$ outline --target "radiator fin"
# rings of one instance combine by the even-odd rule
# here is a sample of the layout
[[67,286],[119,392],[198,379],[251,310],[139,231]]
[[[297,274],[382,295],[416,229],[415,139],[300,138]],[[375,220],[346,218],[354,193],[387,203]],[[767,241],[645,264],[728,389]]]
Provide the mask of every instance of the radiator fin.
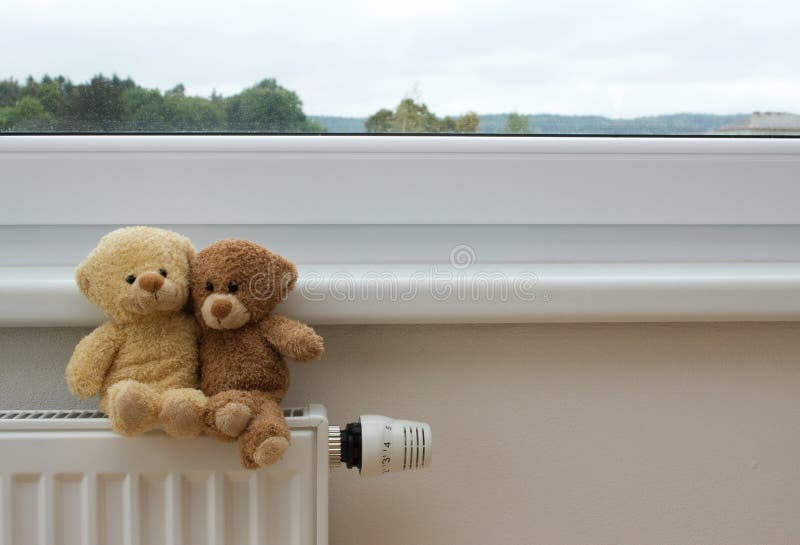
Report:
[[98,537],[101,543],[117,543],[125,545],[129,542],[129,527],[126,532],[128,514],[126,507],[126,476],[121,473],[99,474],[97,481],[98,523]]
[[10,519],[12,544],[37,544],[44,543],[44,520],[39,516],[44,506],[44,492],[42,488],[42,482],[41,475],[33,474],[20,474],[13,477],[11,483],[11,515]]
[[251,502],[250,497],[252,484],[254,480],[251,472],[227,472],[224,477],[224,520],[223,524],[224,530],[224,543],[232,543],[249,544],[254,542],[253,538],[254,534],[251,527],[254,521],[250,511]]
[[54,486],[54,521],[53,532],[59,545],[82,545],[88,541],[80,524],[83,511],[84,480],[81,474],[56,474]]
[[167,531],[165,514],[167,506],[167,474],[163,473],[146,474],[141,475],[139,481],[139,494],[140,536],[142,544],[155,545],[167,545]]
[[207,472],[192,472],[182,475],[182,542],[200,545],[209,545],[209,540],[214,537],[209,531],[209,525],[212,520],[213,508],[210,503],[213,492],[209,490],[211,483],[211,474]]

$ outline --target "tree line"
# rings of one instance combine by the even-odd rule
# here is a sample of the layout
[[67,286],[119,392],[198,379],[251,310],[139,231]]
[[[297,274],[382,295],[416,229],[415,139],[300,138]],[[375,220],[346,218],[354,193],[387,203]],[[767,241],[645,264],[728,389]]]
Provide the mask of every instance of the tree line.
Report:
[[214,92],[210,97],[188,96],[181,84],[164,92],[139,86],[132,79],[97,75],[88,82],[76,84],[63,76],[44,76],[38,81],[30,76],[23,85],[13,79],[0,80],[0,131],[9,132],[260,132],[271,133],[321,133],[327,131],[323,125],[307,117],[302,110],[302,102],[296,93],[281,86],[273,79],[266,79],[232,96],[224,97]]
[[97,76],[87,82],[76,84],[64,76],[29,78],[23,83],[10,79],[0,80],[0,132],[12,133],[25,132],[58,133],[91,132],[140,132],[163,133],[186,132],[297,133],[405,133],[474,134],[705,134],[720,127],[745,121],[747,115],[676,114],[627,119],[611,119],[599,116],[569,116],[550,114],[477,114],[471,111],[459,116],[437,116],[419,99],[405,98],[393,109],[383,108],[366,118],[349,118],[330,116],[307,116],[297,93],[278,84],[275,79],[266,79],[229,97],[213,92],[210,97],[190,96],[180,84],[166,91],[142,87],[129,78]]
[[[0,80],[0,132],[72,133],[77,132],[151,132],[160,133],[183,132],[322,133],[327,132],[326,126],[304,114],[302,101],[296,93],[279,85],[275,79],[265,79],[235,95],[225,97],[215,92],[209,97],[187,95],[184,85],[180,84],[164,92],[139,86],[132,78],[109,77],[99,74],[86,83],[76,84],[64,76],[51,77],[46,75],[39,80],[30,77],[22,84],[12,78]],[[438,117],[423,103],[406,98],[393,110],[381,109],[364,121],[364,131],[372,133],[479,133],[479,117],[474,111],[458,117]]]

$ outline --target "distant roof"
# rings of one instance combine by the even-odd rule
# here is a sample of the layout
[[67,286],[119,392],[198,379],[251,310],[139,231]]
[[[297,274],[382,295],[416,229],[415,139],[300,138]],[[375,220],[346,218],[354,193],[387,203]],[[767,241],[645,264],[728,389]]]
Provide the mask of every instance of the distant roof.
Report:
[[712,131],[715,133],[738,134],[751,134],[755,135],[762,134],[800,134],[800,115],[796,114],[779,112],[756,112],[751,115],[749,119],[743,123],[739,122],[721,127]]

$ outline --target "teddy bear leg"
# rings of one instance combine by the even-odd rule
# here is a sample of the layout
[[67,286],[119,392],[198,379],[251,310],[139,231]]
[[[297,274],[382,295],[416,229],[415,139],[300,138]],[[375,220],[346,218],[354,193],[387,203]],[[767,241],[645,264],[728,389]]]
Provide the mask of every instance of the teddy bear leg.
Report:
[[290,439],[290,433],[279,402],[271,396],[267,396],[262,404],[258,413],[240,438],[240,452],[243,466],[251,469],[270,465],[280,459],[288,447]]
[[170,436],[178,438],[189,438],[198,436],[202,432],[204,425],[204,415],[207,401],[205,396],[201,391],[191,388],[178,388],[163,392],[160,412],[158,416],[159,426]]
[[107,392],[107,402],[108,414],[112,428],[117,433],[127,436],[134,436],[154,428],[158,419],[161,396],[160,392],[145,384],[132,380],[123,380],[112,385]]
[[235,390],[229,390],[214,395],[209,398],[204,418],[204,425],[206,434],[222,440],[232,441],[239,437],[250,422],[254,414],[257,414],[266,394],[258,392]]

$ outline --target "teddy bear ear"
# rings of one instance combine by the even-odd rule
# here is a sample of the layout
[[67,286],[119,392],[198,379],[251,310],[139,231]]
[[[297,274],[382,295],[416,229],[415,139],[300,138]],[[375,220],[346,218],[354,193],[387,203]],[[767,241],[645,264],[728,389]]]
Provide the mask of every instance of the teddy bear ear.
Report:
[[180,235],[181,243],[182,248],[185,253],[188,260],[190,261],[194,259],[196,252],[191,242],[188,238]]
[[90,281],[88,275],[89,274],[85,271],[85,267],[82,265],[77,268],[76,273],[76,281],[80,289],[83,294],[88,296],[90,285]]
[[295,288],[298,275],[297,270],[293,263],[286,261],[284,265],[284,269],[282,273],[281,282],[283,299]]

